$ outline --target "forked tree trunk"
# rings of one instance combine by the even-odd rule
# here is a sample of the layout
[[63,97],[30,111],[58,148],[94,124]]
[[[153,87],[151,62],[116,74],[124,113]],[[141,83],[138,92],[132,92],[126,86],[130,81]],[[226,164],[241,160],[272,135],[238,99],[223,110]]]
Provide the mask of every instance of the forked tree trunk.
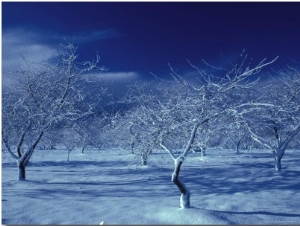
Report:
[[287,147],[290,142],[294,137],[295,136],[300,132],[300,126],[299,126],[292,132],[291,132],[289,136],[284,140],[280,142],[280,138],[279,134],[278,129],[279,128],[275,127],[274,126],[275,136],[278,141],[278,146],[274,151],[273,149],[273,153],[275,161],[275,170],[277,171],[281,171],[281,160],[284,154]]
[[209,120],[207,118],[200,123],[198,123],[194,124],[191,134],[191,136],[182,154],[182,155],[177,158],[173,155],[171,151],[161,142],[160,145],[163,148],[169,153],[174,161],[175,165],[175,167],[174,171],[172,175],[172,182],[177,186],[181,193],[180,204],[180,206],[182,209],[191,207],[190,206],[190,192],[188,188],[185,185],[179,178],[180,168],[186,157],[191,148],[196,135],[197,129],[200,125],[201,124],[205,123]]
[[[17,160],[18,169],[19,181],[27,180],[26,179],[26,166],[28,165],[29,161],[33,154],[37,146],[44,134],[44,131],[45,130],[42,130],[35,141],[32,145],[26,152],[22,153],[19,151],[23,142],[21,142],[18,146],[19,157]],[[45,128],[43,129],[46,129],[50,126],[45,126]]]
[[172,182],[177,186],[181,193],[180,202],[180,206],[182,209],[191,207],[190,206],[190,192],[188,188],[185,185],[179,178],[180,168],[182,164],[183,161],[181,161],[177,159],[177,161],[175,161],[175,167],[174,171],[172,175]]

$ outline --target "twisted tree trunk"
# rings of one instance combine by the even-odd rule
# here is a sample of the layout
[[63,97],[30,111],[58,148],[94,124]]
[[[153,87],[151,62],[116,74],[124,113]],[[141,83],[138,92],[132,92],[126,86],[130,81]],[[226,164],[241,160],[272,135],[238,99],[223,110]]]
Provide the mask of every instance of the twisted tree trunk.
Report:
[[188,188],[185,185],[179,178],[180,169],[183,162],[184,158],[185,157],[181,156],[175,160],[175,167],[174,171],[172,175],[172,182],[177,186],[181,193],[180,202],[180,207],[183,208],[189,208],[190,206],[190,192]]
[[179,179],[179,175],[181,166],[189,152],[194,141],[197,129],[199,125],[204,123],[208,121],[208,119],[206,119],[201,122],[203,123],[195,123],[192,130],[190,138],[184,150],[182,155],[181,155],[177,158],[174,156],[170,149],[168,149],[161,141],[160,146],[168,152],[174,161],[175,164],[175,168],[173,173],[172,174],[172,182],[177,186],[181,193],[180,202],[180,207],[184,209],[185,208],[189,208],[190,206],[190,192],[183,182]]

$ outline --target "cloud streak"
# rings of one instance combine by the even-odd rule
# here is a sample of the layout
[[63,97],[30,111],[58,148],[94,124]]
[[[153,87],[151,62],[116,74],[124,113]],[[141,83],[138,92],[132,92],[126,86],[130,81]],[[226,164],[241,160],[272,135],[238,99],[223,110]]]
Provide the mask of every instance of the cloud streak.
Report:
[[65,39],[73,41],[77,43],[86,43],[94,41],[98,41],[110,39],[115,38],[119,36],[118,32],[114,29],[108,29],[104,30],[88,31],[82,32],[82,33],[68,36],[64,36],[65,38]]
[[139,78],[139,74],[136,72],[104,72],[106,73],[102,73],[99,75],[97,76],[101,79],[107,80],[111,80],[113,81],[115,80],[120,81],[127,80],[131,80]]

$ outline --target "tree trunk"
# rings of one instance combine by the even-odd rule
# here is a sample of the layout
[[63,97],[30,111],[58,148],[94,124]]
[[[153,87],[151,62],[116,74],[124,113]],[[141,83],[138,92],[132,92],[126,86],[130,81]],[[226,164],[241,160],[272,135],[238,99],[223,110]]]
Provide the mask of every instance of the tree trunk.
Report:
[[19,181],[27,180],[26,179],[26,170],[24,165],[22,161],[21,163],[18,163],[18,171],[19,179],[18,177]]
[[206,148],[199,149],[201,150],[201,157],[203,158],[205,156]]
[[286,149],[278,148],[277,149],[273,151],[274,158],[275,162],[275,170],[277,171],[281,171],[281,160],[284,154],[285,150]]
[[236,152],[239,156],[240,152],[240,148],[239,150],[240,146],[241,140],[240,138],[238,142],[237,143],[236,148]]
[[84,154],[85,149],[87,146],[87,144],[85,144],[82,146],[81,153]]
[[148,158],[147,153],[142,153],[141,158],[141,164],[142,166],[146,166],[147,164],[147,160]]
[[189,192],[188,188],[186,188],[186,192],[184,195],[182,192],[180,199],[180,206],[182,209],[186,208],[190,208],[190,190]]
[[172,175],[172,181],[179,189],[181,193],[180,202],[180,206],[182,209],[191,207],[190,206],[190,192],[189,190],[179,178],[180,168],[182,163],[183,162],[177,159],[177,161],[175,161],[175,169]]
[[[38,136],[37,138],[29,149],[23,153],[24,154],[20,153],[18,154],[23,154],[17,159],[18,168],[19,180],[19,181],[24,180],[26,180],[26,169],[25,169],[28,164],[30,159],[32,156],[34,152],[36,147],[40,141],[44,134],[44,130],[42,130]],[[45,128],[47,128],[46,126]],[[19,146],[18,148],[20,148]]]
[[236,153],[239,154],[240,154],[240,146],[241,142],[245,135],[245,132],[242,137],[240,137],[237,143],[236,148]]
[[274,152],[275,166],[275,170],[277,171],[281,171],[281,162],[282,156],[277,156]]
[[72,150],[68,150],[67,162],[69,163],[70,159],[70,154]]
[[131,145],[131,154],[134,154],[134,146],[135,144],[133,140],[130,145]]

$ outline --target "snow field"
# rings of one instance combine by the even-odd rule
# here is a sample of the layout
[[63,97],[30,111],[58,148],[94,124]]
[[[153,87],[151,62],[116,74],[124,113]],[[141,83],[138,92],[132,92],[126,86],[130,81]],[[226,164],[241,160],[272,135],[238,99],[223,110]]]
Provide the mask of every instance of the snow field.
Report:
[[95,150],[89,149],[83,155],[77,150],[71,153],[69,164],[67,160],[67,151],[61,150],[48,151],[38,150],[34,155],[30,164],[27,168],[27,181],[17,181],[17,167],[6,152],[2,154],[2,224],[91,224],[98,225],[102,222],[106,224],[298,224],[300,220],[300,182],[299,177],[300,171],[298,151],[288,150],[282,160],[283,168],[281,173],[275,173],[272,154],[259,150],[255,150],[238,155],[232,150],[209,150],[204,158],[199,157],[199,153],[191,153],[183,163],[180,177],[186,184],[191,191],[191,209],[179,209],[179,202],[180,194],[177,188],[171,181],[171,176],[174,168],[172,159],[166,154],[155,153],[150,156],[148,166],[140,167],[132,160],[136,157],[123,150]]

